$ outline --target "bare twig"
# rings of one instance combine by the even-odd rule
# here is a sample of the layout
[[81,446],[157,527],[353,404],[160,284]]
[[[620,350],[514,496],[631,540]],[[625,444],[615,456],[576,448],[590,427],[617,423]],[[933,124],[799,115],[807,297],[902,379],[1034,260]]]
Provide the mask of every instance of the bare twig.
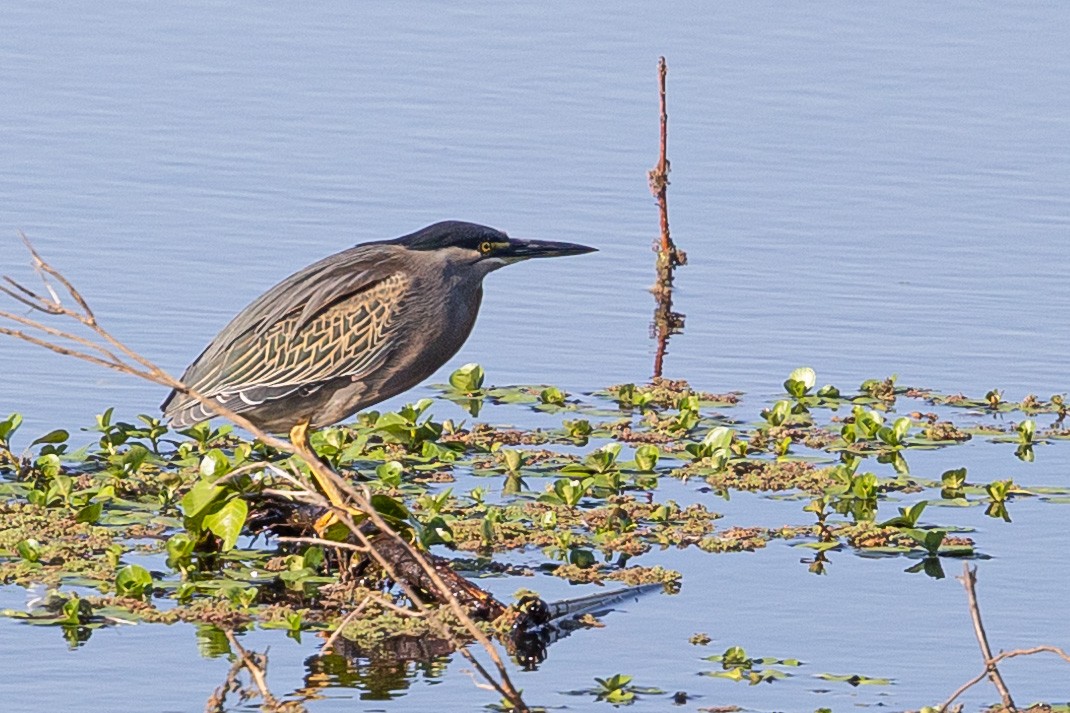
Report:
[[670,171],[670,164],[667,158],[667,141],[668,123],[666,93],[667,64],[664,57],[660,57],[658,64],[660,133],[659,138],[659,156],[657,164],[648,174],[649,185],[659,207],[660,219],[660,237],[658,245],[659,263],[665,263],[674,267],[686,263],[686,257],[679,253],[670,235],[667,202],[668,175]]
[[[448,623],[421,601],[418,595],[395,571],[390,561],[377,551],[346,510],[333,505],[301,477],[286,476],[301,491],[303,500],[332,510],[389,578],[397,583],[416,608],[479,672],[491,685],[519,711],[529,710],[510,680],[506,669],[493,644],[475,623],[426,557],[397,533],[372,507],[367,490],[359,492],[326,465],[306,445],[281,439],[262,430],[246,418],[185,384],[125,345],[99,325],[86,300],[62,274],[42,259],[26,238],[22,236],[33,258],[35,269],[41,274],[50,297],[44,297],[7,278],[18,293],[6,288],[0,289],[20,302],[47,314],[69,318],[91,330],[107,347],[94,343],[88,344],[75,336],[74,341],[109,357],[104,358],[37,337],[19,330],[0,328],[0,332],[58,353],[117,370],[173,389],[195,400],[216,414],[229,420],[252,434],[265,444],[279,451],[298,455],[321,480],[335,485],[369,521],[401,547],[421,568],[435,587],[435,595],[461,623],[466,633],[481,644],[494,664],[499,679],[490,674],[458,638]],[[67,334],[28,319],[0,311],[0,316],[55,337],[67,338]],[[49,277],[59,283],[78,306],[77,311],[66,307],[49,282]]]
[[[1000,653],[990,660],[993,665],[1007,659],[1023,656],[1028,656],[1043,653],[1052,653],[1057,655],[1065,661],[1070,664],[1070,654],[1058,647],[1050,646],[1039,646],[1026,649],[1018,649]],[[976,676],[959,687],[938,709],[939,713],[943,713],[954,701],[968,689],[984,680],[989,674],[988,666]]]
[[345,550],[364,554],[369,552],[369,548],[359,545],[355,545],[349,542],[328,540],[311,537],[280,536],[275,538],[280,542],[286,542],[306,544]]
[[1070,655],[1062,648],[1046,645],[1009,651],[993,656],[990,649],[981,619],[975,588],[976,582],[976,568],[971,569],[968,564],[964,564],[963,575],[959,578],[967,592],[968,602],[974,629],[984,658],[985,667],[982,672],[957,688],[938,708],[938,713],[944,713],[965,691],[989,677],[1001,695],[1003,710],[1010,711],[1017,710],[1009,692],[998,671],[996,665],[1006,659],[1043,653],[1052,653],[1062,658],[1065,662],[1070,663]]
[[656,267],[656,282],[651,291],[655,295],[656,305],[651,330],[652,335],[656,340],[656,351],[654,360],[653,377],[660,378],[663,374],[663,365],[670,336],[682,331],[685,316],[672,310],[673,273],[676,267],[686,263],[686,254],[677,248],[670,235],[667,200],[668,177],[670,166],[667,157],[667,138],[668,124],[666,94],[667,65],[664,57],[660,57],[658,64],[660,132],[658,163],[648,174],[649,185],[658,205],[660,221],[660,237],[654,248],[657,254]]
[[997,668],[991,651],[983,625],[976,596],[975,586],[976,582],[976,568],[971,569],[969,565],[964,563],[963,575],[959,578],[967,592],[968,603],[974,630],[977,639],[984,659],[988,676],[999,693],[1004,707],[1013,713],[1017,710],[1010,693]]
[[324,655],[328,652],[333,650],[334,644],[341,635],[344,628],[354,619],[362,613],[371,598],[367,597],[345,616],[320,649],[320,655]]

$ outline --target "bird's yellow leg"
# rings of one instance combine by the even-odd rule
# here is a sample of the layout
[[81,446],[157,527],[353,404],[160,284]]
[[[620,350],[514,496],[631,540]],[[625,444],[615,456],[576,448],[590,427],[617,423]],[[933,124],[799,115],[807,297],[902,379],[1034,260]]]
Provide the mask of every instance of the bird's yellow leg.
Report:
[[[358,511],[347,505],[345,498],[332,481],[328,479],[320,477],[315,468],[311,468],[311,473],[314,484],[333,506],[354,513]],[[307,418],[302,420],[292,428],[289,435],[291,441],[300,452],[314,458],[315,454],[309,441],[308,433],[310,422]],[[334,512],[329,510],[314,523],[313,528],[321,537],[330,526],[339,521]]]

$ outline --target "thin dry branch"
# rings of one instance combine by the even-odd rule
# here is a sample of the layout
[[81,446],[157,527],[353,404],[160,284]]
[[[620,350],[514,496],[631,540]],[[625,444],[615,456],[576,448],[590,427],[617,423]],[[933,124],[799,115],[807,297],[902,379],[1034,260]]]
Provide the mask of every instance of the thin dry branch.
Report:
[[667,157],[667,141],[668,125],[666,91],[667,64],[664,57],[659,57],[658,66],[660,131],[659,140],[659,157],[656,165],[648,174],[649,185],[659,209],[660,227],[660,237],[655,248],[657,253],[656,268],[656,281],[651,290],[655,297],[656,303],[651,332],[656,341],[653,374],[653,378],[662,378],[663,366],[670,336],[682,331],[685,316],[672,310],[672,293],[675,267],[686,264],[686,254],[677,248],[670,235],[667,199],[668,177],[670,166]]
[[[494,664],[499,678],[495,679],[457,637],[449,624],[423,603],[417,593],[398,577],[390,561],[378,551],[345,510],[334,506],[301,477],[292,479],[308,501],[333,511],[381,568],[402,590],[421,614],[426,616],[444,638],[454,643],[457,649],[502,696],[521,712],[529,710],[510,680],[504,664],[493,644],[471,618],[429,561],[378,515],[366,493],[360,493],[328,467],[311,451],[302,444],[281,439],[262,430],[246,418],[185,384],[125,345],[99,325],[87,302],[71,282],[42,258],[23,234],[23,239],[51,297],[42,297],[9,278],[5,278],[23,297],[4,287],[0,289],[20,302],[47,314],[71,319],[90,329],[99,339],[117,352],[115,361],[109,361],[85,352],[65,347],[17,330],[0,327],[0,332],[55,352],[126,373],[175,390],[197,401],[217,415],[227,419],[249,432],[265,444],[279,451],[298,455],[322,480],[332,483],[380,530],[402,547],[419,565],[436,588],[435,594],[461,623],[466,633],[481,644]],[[49,282],[50,277],[60,284],[78,306],[78,311],[65,307]],[[16,322],[49,334],[52,328],[21,317]],[[102,345],[95,345],[97,351],[108,352]],[[0,319],[11,313],[0,313]]]
[[[1033,647],[1026,649],[1018,649],[1000,653],[991,659],[990,663],[994,665],[1004,660],[1021,656],[1029,656],[1041,653],[1052,653],[1058,656],[1070,664],[1070,655],[1062,648],[1047,645]],[[987,665],[979,674],[962,685],[954,692],[937,709],[939,713],[944,713],[952,703],[967,690],[985,679],[989,674],[989,669]]]
[[308,544],[318,546],[327,547],[360,553],[365,553],[370,552],[368,548],[363,546],[341,541],[326,540],[312,537],[280,536],[275,538],[280,542]]
[[975,591],[976,577],[976,568],[971,569],[969,565],[964,563],[963,575],[959,578],[967,592],[968,603],[974,630],[985,663],[988,676],[999,693],[1004,707],[1013,713],[1017,710],[1012,697],[995,664],[983,625]]
[[986,678],[991,678],[1001,696],[1003,709],[1009,711],[1017,711],[1009,692],[998,671],[996,665],[1004,660],[1021,656],[1029,656],[1041,653],[1052,653],[1062,658],[1065,662],[1070,663],[1070,655],[1062,648],[1046,645],[1008,651],[992,656],[981,620],[975,588],[976,580],[976,568],[971,569],[968,564],[964,564],[964,574],[959,578],[967,592],[968,602],[975,632],[985,659],[985,667],[983,671],[957,688],[938,708],[938,713],[943,713],[966,691]]
[[659,103],[659,155],[657,164],[648,174],[649,185],[659,207],[660,221],[660,236],[658,244],[658,263],[674,267],[686,263],[686,257],[678,251],[670,235],[667,202],[667,189],[669,182],[670,163],[667,158],[667,146],[668,124],[666,92],[667,65],[664,57],[660,57],[658,63]]
[[320,655],[324,655],[333,649],[334,644],[341,635],[344,628],[363,611],[370,600],[370,597],[365,597],[352,611],[348,613],[331,634],[320,650]]

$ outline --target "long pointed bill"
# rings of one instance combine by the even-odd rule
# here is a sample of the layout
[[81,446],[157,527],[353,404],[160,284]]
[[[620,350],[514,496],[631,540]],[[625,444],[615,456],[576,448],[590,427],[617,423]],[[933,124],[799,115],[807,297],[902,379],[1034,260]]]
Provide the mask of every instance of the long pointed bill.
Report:
[[508,248],[498,256],[510,262],[533,258],[566,256],[583,254],[598,251],[594,248],[572,243],[537,240],[511,239]]

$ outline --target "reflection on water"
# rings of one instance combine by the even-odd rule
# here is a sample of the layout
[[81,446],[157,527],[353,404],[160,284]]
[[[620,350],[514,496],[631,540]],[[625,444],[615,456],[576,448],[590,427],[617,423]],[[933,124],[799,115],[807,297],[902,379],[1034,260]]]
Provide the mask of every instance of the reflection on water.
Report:
[[294,693],[307,699],[313,698],[317,691],[330,688],[351,688],[360,690],[360,700],[390,700],[396,698],[410,687],[415,678],[432,679],[439,678],[444,674],[449,658],[444,654],[449,652],[448,642],[436,642],[446,649],[435,654],[434,647],[415,639],[408,641],[404,652],[395,657],[381,653],[370,657],[359,647],[341,638],[336,644],[334,653],[313,655],[306,660],[307,671],[304,688]]

